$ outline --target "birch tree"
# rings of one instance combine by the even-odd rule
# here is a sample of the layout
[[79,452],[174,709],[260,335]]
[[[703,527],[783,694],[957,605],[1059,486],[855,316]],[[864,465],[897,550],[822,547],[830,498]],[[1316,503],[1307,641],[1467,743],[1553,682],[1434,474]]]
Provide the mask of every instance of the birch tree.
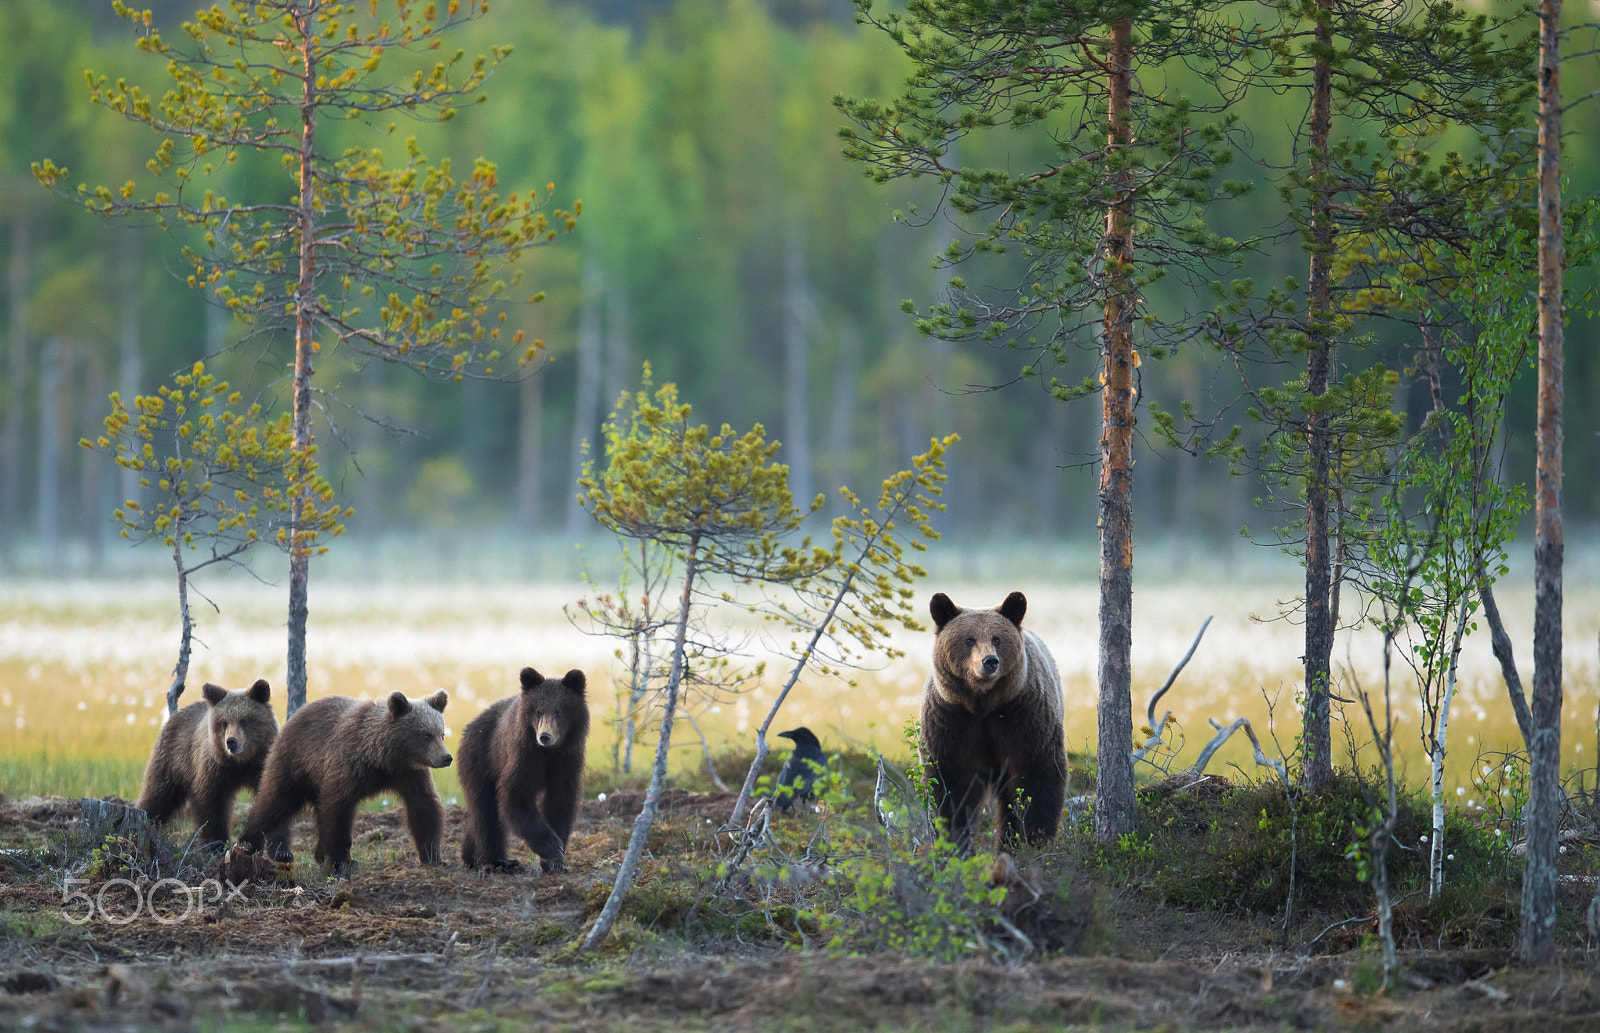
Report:
[[294,528],[310,546],[325,552],[320,539],[339,535],[350,512],[334,501],[332,487],[320,476],[314,450],[302,451],[294,445],[290,414],[268,419],[259,403],[244,403],[239,394],[198,363],[152,395],[135,397],[130,405],[113,393],[103,435],[78,442],[83,448],[107,454],[133,479],[141,497],[126,499],[113,514],[123,538],[135,543],[158,542],[171,552],[175,569],[180,632],[178,654],[166,699],[169,713],[174,713],[188,677],[195,623],[190,600],[193,577],[210,567],[241,562],[246,552],[263,541],[287,548]]
[[797,529],[806,514],[793,505],[786,466],[776,461],[779,443],[768,441],[760,423],[741,434],[725,423],[719,432],[691,421],[692,406],[679,402],[676,386],[669,383],[650,393],[649,366],[645,367],[646,389],[623,397],[603,429],[605,465],[588,464],[579,485],[584,506],[604,528],[624,539],[649,542],[673,555],[677,586],[675,604],[658,611],[666,621],[670,643],[660,661],[668,670],[660,690],[660,726],[649,785],[611,892],[579,949],[592,950],[607,937],[639,866],[665,783],[675,717],[693,666],[713,663],[727,649],[714,642],[696,641],[694,635],[701,612],[710,601],[723,599],[722,590],[708,587],[708,579],[727,578],[733,583],[780,583],[803,579],[827,561],[827,552],[805,542],[789,547],[780,540]]

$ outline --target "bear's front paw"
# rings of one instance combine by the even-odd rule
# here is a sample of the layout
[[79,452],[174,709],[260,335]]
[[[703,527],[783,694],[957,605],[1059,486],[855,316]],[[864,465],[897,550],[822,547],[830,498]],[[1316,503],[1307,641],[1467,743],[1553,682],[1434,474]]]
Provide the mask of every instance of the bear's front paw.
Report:
[[555,859],[541,859],[540,864],[540,870],[544,873],[563,873],[568,870],[562,859],[557,858]]
[[520,861],[510,858],[489,862],[484,867],[488,870],[493,872],[508,873],[516,873],[521,871],[523,866]]
[[558,861],[564,856],[565,846],[561,839],[552,829],[546,828],[537,833],[531,845],[541,859]]

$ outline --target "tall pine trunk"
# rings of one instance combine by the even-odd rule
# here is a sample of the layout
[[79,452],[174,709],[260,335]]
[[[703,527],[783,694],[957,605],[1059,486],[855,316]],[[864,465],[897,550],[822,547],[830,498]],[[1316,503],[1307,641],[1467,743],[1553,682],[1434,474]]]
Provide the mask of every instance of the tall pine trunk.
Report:
[[[1132,446],[1135,418],[1133,376],[1136,359],[1133,334],[1135,298],[1132,270],[1134,254],[1131,176],[1120,173],[1116,199],[1107,211],[1105,259],[1108,284],[1104,312],[1104,361],[1099,514],[1101,550],[1099,586],[1098,699],[1098,765],[1095,822],[1097,839],[1107,843],[1135,829],[1136,821],[1132,754],[1131,654],[1132,536]],[[1112,26],[1112,44],[1108,59],[1108,152],[1115,163],[1131,142],[1131,22],[1121,21]]]
[[60,507],[62,472],[61,454],[64,381],[62,370],[68,363],[69,348],[58,339],[51,339],[41,352],[38,413],[37,502],[37,542],[41,568],[48,572],[58,572]]
[[523,531],[537,531],[540,526],[542,463],[543,381],[542,371],[534,371],[525,375],[518,385],[518,413],[517,524]]
[[21,524],[23,412],[28,374],[27,348],[28,274],[32,262],[29,212],[20,208],[12,217],[7,288],[10,312],[9,325],[7,385],[4,421],[0,426],[0,560],[14,569],[16,540]]
[[[92,574],[100,574],[104,565],[104,551],[107,526],[105,516],[113,507],[107,505],[107,487],[113,474],[101,463],[86,455],[80,458],[79,472],[80,484],[79,498],[82,515],[82,528],[86,549],[86,570]],[[100,433],[103,426],[101,419],[107,394],[105,357],[101,349],[91,349],[84,355],[82,368],[83,400],[76,419],[83,432],[79,436],[93,438]]]
[[1563,421],[1563,331],[1561,194],[1560,0],[1541,0],[1538,155],[1539,265],[1537,446],[1534,561],[1535,599],[1529,787],[1525,810],[1526,848],[1522,901],[1521,958],[1528,964],[1550,961],[1555,948],[1557,828],[1562,799],[1559,771],[1562,674],[1563,531],[1561,513]]
[[[128,227],[118,234],[118,303],[119,313],[118,358],[118,389],[123,402],[133,412],[133,399],[138,395],[143,379],[141,335],[142,298],[138,232]],[[139,472],[119,467],[118,474],[120,502],[140,498]]]
[[[302,43],[303,104],[301,112],[302,129],[298,162],[299,182],[298,211],[299,275],[294,296],[295,324],[295,356],[293,386],[293,445],[298,455],[305,456],[311,448],[311,384],[313,372],[313,309],[316,304],[314,250],[315,218],[313,173],[315,128],[316,76],[311,41],[316,30],[308,10],[296,12],[297,27]],[[305,704],[307,691],[306,640],[310,546],[302,520],[302,508],[310,501],[302,488],[294,497],[291,526],[287,666],[287,716],[291,717]]]
[[1328,160],[1331,125],[1331,65],[1327,53],[1332,47],[1330,2],[1318,0],[1315,36],[1318,47],[1313,67],[1310,139],[1311,237],[1309,279],[1307,381],[1307,463],[1305,529],[1304,758],[1302,780],[1305,790],[1318,793],[1332,781],[1329,684],[1334,632],[1331,603],[1331,564],[1329,502],[1330,445],[1326,416],[1317,405],[1327,393],[1333,361],[1331,281],[1333,230]]
[[601,318],[603,301],[604,277],[598,264],[590,260],[584,271],[577,340],[576,381],[574,400],[574,418],[570,448],[570,474],[565,521],[567,538],[577,540],[586,524],[587,516],[575,492],[577,483],[582,475],[584,442],[594,442],[599,428],[602,336]]
[[797,221],[790,231],[785,252],[785,299],[783,321],[785,412],[783,454],[790,470],[790,481],[794,497],[805,505],[814,495],[812,474],[813,466],[810,444],[808,377],[812,303],[807,278],[804,240]]

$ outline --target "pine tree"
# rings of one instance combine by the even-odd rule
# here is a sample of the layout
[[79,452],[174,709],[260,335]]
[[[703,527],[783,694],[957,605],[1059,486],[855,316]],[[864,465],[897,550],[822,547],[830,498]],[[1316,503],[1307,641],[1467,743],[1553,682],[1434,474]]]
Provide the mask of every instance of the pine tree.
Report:
[[[152,15],[116,2],[113,9],[137,29],[139,51],[163,62],[172,83],[158,95],[123,80],[86,72],[91,98],[161,138],[144,170],[117,187],[79,185],[73,192],[90,212],[190,231],[184,253],[192,265],[189,282],[249,326],[249,338],[282,332],[294,340],[291,391],[294,447],[303,454],[311,449],[315,360],[324,347],[408,366],[426,376],[449,380],[514,371],[534,357],[538,345],[503,330],[522,253],[574,227],[573,214],[540,211],[548,197],[499,193],[497,167],[480,157],[463,173],[426,155],[415,137],[399,139],[398,154],[347,144],[340,123],[362,123],[394,138],[400,120],[442,122],[455,117],[458,104],[473,104],[509,47],[474,57],[442,49],[443,35],[489,9],[485,0],[416,3],[397,0],[392,9],[335,0],[237,0],[200,11],[182,26],[182,43],[169,43],[154,26]],[[295,501],[290,546],[288,709],[291,716],[306,699],[305,633],[314,500],[304,495]],[[219,174],[251,152],[280,161],[287,179],[256,198],[226,197]],[[65,189],[70,173],[47,158],[33,167],[40,183]]]
[[[1160,357],[1194,330],[1194,320],[1145,306],[1145,292],[1163,277],[1237,259],[1244,246],[1207,230],[1202,219],[1212,201],[1244,192],[1244,184],[1216,181],[1232,154],[1225,94],[1202,106],[1171,89],[1170,70],[1181,62],[1223,69],[1240,56],[1251,35],[1226,21],[1231,9],[1224,3],[1021,0],[911,1],[903,14],[875,12],[869,0],[858,0],[858,19],[878,26],[913,61],[914,69],[902,94],[888,101],[836,99],[856,126],[842,130],[846,152],[880,182],[905,177],[934,176],[943,189],[942,204],[967,231],[942,256],[946,265],[1014,253],[1025,270],[1007,296],[969,289],[963,277],[950,279],[951,294],[917,320],[920,331],[942,338],[1002,341],[1030,353],[1021,372],[1032,377],[1067,365],[1075,349],[1094,355],[1098,372],[1072,386],[1052,376],[1050,391],[1060,402],[1098,391],[1101,397],[1100,486],[1099,733],[1095,819],[1097,836],[1110,841],[1134,828],[1131,677],[1133,444],[1142,356]],[[1033,133],[1041,159],[1029,169],[987,169],[954,162],[956,144],[965,158],[980,152],[990,136],[1014,142],[1017,129]],[[1219,116],[1197,127],[1196,114]]]

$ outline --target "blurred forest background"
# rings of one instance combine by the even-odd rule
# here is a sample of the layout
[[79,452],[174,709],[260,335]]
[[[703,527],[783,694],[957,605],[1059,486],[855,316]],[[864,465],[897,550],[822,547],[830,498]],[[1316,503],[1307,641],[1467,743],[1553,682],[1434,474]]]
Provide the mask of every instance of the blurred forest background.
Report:
[[[406,370],[324,354],[318,371],[328,395],[317,431],[324,469],[356,512],[346,538],[370,545],[428,538],[431,563],[469,537],[567,544],[596,530],[573,500],[580,441],[592,441],[618,392],[637,386],[644,359],[711,423],[762,424],[782,443],[798,499],[845,484],[869,491],[939,434],[958,431],[941,527],[957,541],[1094,540],[1098,409],[1093,397],[1059,404],[1040,379],[1016,380],[1022,357],[999,346],[949,344],[918,336],[901,300],[926,308],[948,276],[933,260],[960,228],[940,218],[918,227],[895,214],[934,209],[936,183],[901,181],[878,187],[840,157],[834,94],[885,97],[896,94],[907,68],[883,34],[856,26],[847,0],[503,1],[449,42],[472,53],[507,42],[516,52],[489,84],[487,101],[446,124],[414,127],[425,152],[466,165],[479,154],[498,164],[506,190],[554,188],[555,205],[584,204],[576,235],[527,257],[529,282],[549,296],[521,314],[524,329],[548,344],[541,368],[520,380],[438,384]],[[182,281],[188,270],[172,236],[94,219],[35,184],[28,165],[47,156],[71,169],[71,183],[120,181],[154,146],[147,133],[88,103],[84,67],[162,88],[162,69],[136,54],[128,29],[101,0],[0,3],[0,233],[6,255],[0,311],[0,568],[13,575],[84,575],[128,564],[110,515],[133,486],[102,456],[78,449],[78,439],[100,433],[109,392],[146,393],[198,359],[271,408],[288,404],[290,340],[230,347],[242,331]],[[1256,503],[1261,484],[1207,461],[1166,451],[1148,434],[1138,440],[1135,513],[1141,547],[1160,541],[1163,560],[1141,574],[1182,573],[1191,558],[1245,549],[1237,529],[1293,522]],[[1276,232],[1247,270],[1264,283],[1304,274],[1306,258],[1268,179],[1305,115],[1302,95],[1256,91],[1239,108],[1250,148],[1228,173],[1258,181],[1254,193],[1213,210],[1214,228],[1240,238]],[[1594,328],[1575,315],[1567,353],[1566,516],[1575,528],[1600,515],[1600,441],[1589,400],[1600,396]],[[1233,401],[1237,376],[1196,346],[1142,367],[1144,398],[1175,410],[1183,398],[1212,411]],[[1596,104],[1568,113],[1570,197],[1600,189]],[[1533,381],[1525,377],[1508,418],[1506,476],[1532,481]],[[1371,348],[1340,354],[1345,362],[1405,368],[1415,344],[1380,326]],[[282,169],[241,161],[233,191],[245,197],[289,188]],[[1040,137],[1017,135],[1014,153],[961,153],[963,164],[1035,164]],[[1566,92],[1575,97],[1600,87],[1600,69],[1591,57],[1568,64]],[[158,0],[154,18],[173,37],[195,0]],[[1184,307],[1176,280],[1152,290],[1149,305]],[[1055,373],[1073,383],[1096,371],[1092,353]],[[1421,385],[1395,404],[1417,414],[1428,404]]]

